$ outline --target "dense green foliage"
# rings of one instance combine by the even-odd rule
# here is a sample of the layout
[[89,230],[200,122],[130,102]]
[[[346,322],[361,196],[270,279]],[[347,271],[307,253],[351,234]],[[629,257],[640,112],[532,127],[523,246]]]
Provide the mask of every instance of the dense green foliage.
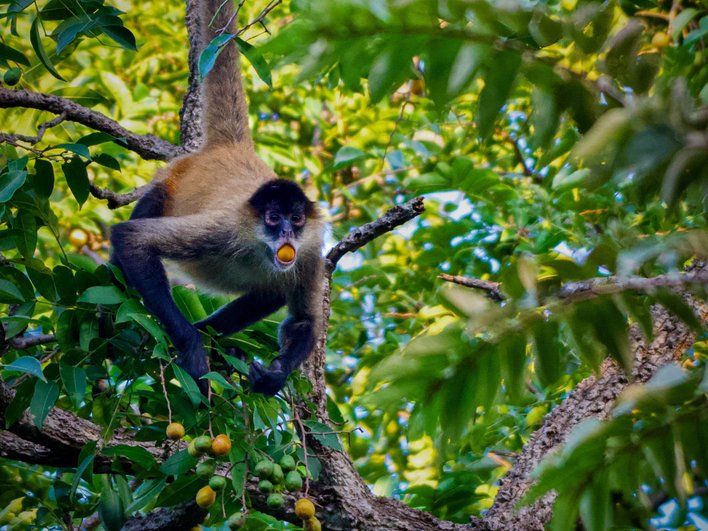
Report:
[[[335,272],[327,358],[332,417],[348,434],[340,439],[329,427],[304,421],[328,446],[344,445],[375,493],[394,497],[446,519],[465,522],[491,505],[500,478],[544,416],[609,355],[628,368],[632,361],[627,332],[633,322],[651,336],[650,305],[660,301],[698,331],[701,326],[681,298],[667,289],[613,294],[569,303],[558,296],[563,283],[601,276],[652,276],[680,271],[686,261],[708,249],[705,212],[708,189],[708,68],[705,61],[708,14],[691,1],[550,2],[292,0],[271,12],[265,22],[274,37],[262,35],[257,24],[240,38],[258,153],[280,174],[301,181],[332,218],[330,244],[400,201],[425,193],[426,214],[347,257]],[[2,110],[0,140],[0,304],[6,339],[53,333],[56,341],[19,349],[5,342],[2,376],[17,392],[3,420],[10,427],[28,407],[38,427],[54,405],[103,426],[106,441],[118,427],[135,431],[137,439],[162,443],[169,420],[181,421],[192,438],[207,432],[230,434],[231,480],[205,525],[218,525],[241,508],[244,480],[262,456],[296,455],[304,473],[304,452],[290,398],[307,393],[310,383],[296,375],[284,397],[269,399],[246,392],[241,379],[248,369],[232,348],[269,361],[277,347],[277,315],[214,345],[227,362],[209,375],[214,393],[208,410],[193,381],[173,364],[168,339],[133,291],[111,277],[107,232],[111,224],[128,216],[129,207],[113,211],[91,195],[91,184],[123,193],[149,181],[158,163],[142,161],[121,140],[66,120],[48,129],[40,140],[27,139],[54,115],[30,109]],[[186,34],[181,3],[81,0],[1,1],[0,69],[6,86],[60,95],[119,121],[127,129],[179,143],[179,108],[187,83]],[[695,491],[706,487],[706,346],[698,342],[687,355],[686,369],[669,368],[624,399],[608,424],[583,424],[563,452],[541,468],[535,496],[550,488],[562,489],[553,525],[572,529],[579,514],[588,529],[657,526],[658,500],[670,503],[673,528],[708,516]],[[65,514],[76,522],[98,510],[110,530],[135,513],[191,499],[209,480],[194,473],[195,459],[182,450],[159,465],[151,455],[124,446],[105,451],[97,444],[85,446],[77,468],[41,468],[5,460],[0,468],[2,523],[64,527]],[[177,282],[174,298],[190,320],[199,320],[227,300]],[[440,272],[501,282],[504,305],[438,279]],[[284,527],[269,515],[250,512],[249,530]],[[91,467],[98,453],[115,457],[114,474],[94,474]],[[265,5],[248,1],[238,15],[242,25],[255,18]],[[316,480],[320,464],[310,455],[306,470]],[[205,68],[219,44],[233,45],[223,38],[201,58]],[[119,457],[133,463],[126,474]]]

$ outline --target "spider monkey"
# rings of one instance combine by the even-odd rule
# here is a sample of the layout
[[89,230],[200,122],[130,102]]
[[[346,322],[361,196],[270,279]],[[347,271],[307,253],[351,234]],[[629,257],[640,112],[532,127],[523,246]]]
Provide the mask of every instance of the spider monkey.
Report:
[[[199,378],[208,372],[207,356],[200,332],[210,327],[220,334],[232,334],[256,322],[287,304],[290,313],[279,329],[280,353],[267,368],[254,360],[249,371],[249,382],[254,391],[272,396],[283,387],[289,374],[305,360],[314,346],[321,322],[323,263],[321,252],[324,223],[316,207],[297,184],[280,178],[256,155],[248,123],[248,111],[243,89],[236,44],[233,38],[219,56],[205,83],[204,144],[200,152],[179,157],[157,174],[149,189],[137,203],[129,220],[112,227],[113,261],[122,271],[127,282],[141,294],[147,307],[164,326],[178,352],[177,363],[195,379],[205,394],[209,383]],[[191,324],[179,310],[171,297],[169,283],[162,263],[165,259],[175,262],[198,284],[214,290],[242,295],[198,323]],[[202,0],[201,19],[203,45],[216,35],[215,29],[225,28],[233,34],[233,9],[231,0]]]

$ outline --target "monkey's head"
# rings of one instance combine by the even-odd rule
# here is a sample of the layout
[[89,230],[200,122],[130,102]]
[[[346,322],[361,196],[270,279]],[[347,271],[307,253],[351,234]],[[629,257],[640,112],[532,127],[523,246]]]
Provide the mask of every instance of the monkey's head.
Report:
[[314,204],[305,195],[301,188],[293,182],[283,179],[274,179],[261,186],[249,199],[249,203],[261,220],[268,254],[276,270],[283,271],[288,270],[296,263],[299,249],[303,241],[308,219],[316,215]]

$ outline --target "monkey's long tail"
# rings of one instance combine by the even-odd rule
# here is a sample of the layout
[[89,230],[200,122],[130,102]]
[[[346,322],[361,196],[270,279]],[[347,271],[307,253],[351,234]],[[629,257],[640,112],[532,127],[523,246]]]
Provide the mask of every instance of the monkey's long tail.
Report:
[[[234,37],[223,48],[214,65],[205,80],[204,132],[206,136],[205,147],[213,147],[224,144],[243,143],[252,143],[248,122],[248,110],[243,88],[238,48]],[[232,0],[201,0],[201,33],[204,48],[216,36],[224,33],[235,34],[236,27]]]

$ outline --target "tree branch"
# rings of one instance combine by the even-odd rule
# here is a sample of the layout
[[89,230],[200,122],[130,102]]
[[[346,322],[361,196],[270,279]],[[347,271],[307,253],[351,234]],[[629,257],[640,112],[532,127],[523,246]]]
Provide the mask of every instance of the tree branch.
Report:
[[[699,271],[691,273],[658,275],[654,277],[623,277],[615,276],[594,278],[580,281],[569,282],[561,286],[557,293],[558,298],[568,303],[591,299],[596,297],[628,291],[637,291],[650,292],[662,287],[680,289],[692,284],[708,286],[708,271]],[[440,274],[438,278],[450,282],[476,289],[484,290],[489,298],[500,303],[505,297],[500,290],[502,283],[488,281],[456,275]]]
[[416,197],[405,204],[393,207],[378,219],[354,229],[328,252],[326,256],[326,267],[329,275],[334,269],[338,261],[348,252],[353,252],[382,234],[388,232],[419,215],[424,211],[423,197]]
[[180,134],[181,150],[186,153],[198,152],[203,143],[201,85],[199,79],[199,70],[198,63],[201,52],[201,29],[199,0],[187,0],[185,22],[187,30],[189,43],[188,63],[189,67],[188,88],[183,100],[180,112]]
[[168,160],[178,155],[179,151],[178,147],[154,135],[138,135],[126,129],[117,122],[99,113],[80,105],[68,99],[57,96],[24,90],[10,90],[0,86],[0,108],[31,108],[65,116],[69,120],[79,123],[99,131],[105,132],[123,140],[125,146],[145,159]]
[[[530,473],[544,457],[564,442],[571,430],[581,421],[589,417],[608,418],[617,398],[630,382],[622,369],[613,360],[607,359],[603,364],[599,375],[587,378],[577,385],[567,399],[547,416],[543,426],[533,433],[510,471],[503,479],[493,505],[483,518],[473,518],[474,529],[499,531],[511,529],[522,529],[528,531],[542,531],[552,516],[555,495],[546,496],[533,505],[517,510],[516,506],[531,484]],[[689,328],[663,308],[656,306],[652,310],[654,321],[654,339],[650,345],[646,344],[637,326],[631,327],[630,336],[635,363],[632,383],[643,383],[649,380],[661,366],[679,359],[695,340],[695,335]],[[689,303],[705,325],[708,321],[708,305],[704,302],[689,298]]]
[[500,289],[501,283],[466,277],[457,275],[441,274],[437,278],[464,286],[485,291],[487,297],[496,302],[502,302],[505,298]]
[[99,187],[91,183],[90,188],[91,195],[98,199],[107,200],[107,206],[112,209],[127,205],[139,199],[149,187],[151,185],[144,185],[137,188],[130,192],[123,194],[116,193],[109,189]]

